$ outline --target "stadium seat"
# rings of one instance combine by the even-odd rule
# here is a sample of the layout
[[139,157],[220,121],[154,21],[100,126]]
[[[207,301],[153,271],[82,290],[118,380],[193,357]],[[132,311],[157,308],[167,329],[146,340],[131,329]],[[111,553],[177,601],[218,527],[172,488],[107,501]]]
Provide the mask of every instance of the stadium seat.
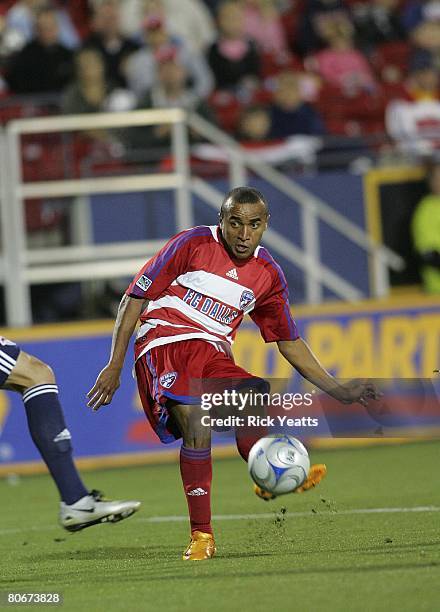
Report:
[[304,11],[305,5],[305,0],[298,0],[290,9],[281,14],[281,20],[289,42],[292,47],[297,38],[297,34],[299,25]]
[[65,215],[63,211],[57,207],[57,206],[40,199],[32,199],[25,202],[25,217],[26,229],[29,234],[33,234],[37,232],[46,231],[60,227]]
[[314,105],[320,113],[330,134],[337,135],[361,135],[375,133],[379,131],[384,131],[384,118],[386,99],[381,89],[373,93],[359,91],[356,95],[348,96],[337,87],[325,83],[320,92],[319,97]]
[[61,136],[57,135],[42,135],[25,136],[22,139],[23,177],[26,182],[30,181],[55,180],[64,178],[66,174],[64,160],[65,158],[63,149]]
[[75,26],[81,39],[84,39],[90,32],[90,24],[88,19],[90,12],[89,4],[87,0],[77,0],[74,2],[69,2],[65,3],[66,7]]
[[228,132],[234,132],[238,123],[242,109],[242,105],[233,93],[222,90],[217,90],[209,97],[209,103],[214,110],[219,127]]
[[[395,41],[382,44],[375,49],[371,55],[370,62],[381,80],[388,82],[386,71],[388,69],[395,69],[402,76],[407,74],[410,57],[412,50],[410,44],[404,41]],[[396,74],[395,81],[399,80]]]
[[3,0],[0,5],[0,14],[1,16],[5,15],[10,8],[14,5],[16,0]]

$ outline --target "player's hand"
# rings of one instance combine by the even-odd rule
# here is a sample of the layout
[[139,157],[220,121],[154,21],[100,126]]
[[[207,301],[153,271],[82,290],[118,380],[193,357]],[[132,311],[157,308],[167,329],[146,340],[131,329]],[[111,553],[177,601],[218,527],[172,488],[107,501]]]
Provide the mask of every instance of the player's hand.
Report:
[[382,395],[382,394],[369,379],[354,379],[353,380],[346,382],[341,385],[342,391],[340,401],[346,404],[359,403],[364,406],[368,406],[368,400],[373,399],[379,399]]
[[103,405],[109,404],[112,400],[114,394],[120,385],[120,378],[121,368],[119,368],[109,364],[100,372],[94,385],[87,395],[89,399],[87,405],[96,411]]

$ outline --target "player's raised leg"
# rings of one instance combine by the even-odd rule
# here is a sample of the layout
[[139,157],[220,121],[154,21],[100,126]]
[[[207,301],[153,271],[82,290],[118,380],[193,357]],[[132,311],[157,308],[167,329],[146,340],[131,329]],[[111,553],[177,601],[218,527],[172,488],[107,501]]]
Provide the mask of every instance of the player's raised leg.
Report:
[[173,404],[168,408],[170,415],[182,434],[183,442],[180,453],[180,469],[184,490],[188,505],[191,529],[191,538],[190,543],[183,555],[183,560],[202,560],[210,558],[215,554],[215,545],[211,521],[211,492],[212,472],[211,449],[211,432],[209,427],[202,425],[201,417],[206,414],[198,405],[191,405]]
[[[315,464],[310,466],[310,469],[307,478],[302,485],[293,491],[295,493],[301,493],[309,490],[317,486],[326,475],[327,471],[327,468],[325,464]],[[255,434],[254,438],[250,433],[248,436],[237,435],[236,438],[237,447],[242,458],[247,462],[250,450],[255,443],[262,437],[265,435]],[[254,484],[254,491],[257,496],[266,501],[267,501],[277,498],[274,494],[264,490],[256,484]]]
[[[236,428],[236,443],[238,451],[241,457],[247,462],[251,448],[257,441],[268,433],[268,428],[260,426],[247,426]],[[294,493],[300,493],[311,489],[317,486],[326,475],[327,469],[325,464],[315,464],[310,467],[309,473],[307,478],[301,486],[295,489]],[[274,494],[269,492],[254,484],[254,491],[257,496],[266,501],[277,498]],[[250,411],[245,409],[241,416],[246,419]],[[245,393],[250,390],[242,388],[241,393]],[[255,409],[252,409],[252,414],[255,414]],[[263,406],[260,410],[264,410]]]
[[21,393],[27,417],[29,432],[57,487],[61,498],[59,519],[62,526],[71,531],[76,531],[101,522],[116,522],[133,514],[140,506],[140,501],[106,501],[98,491],[89,493],[76,469],[72,455],[71,435],[66,425],[62,409],[58,397],[58,389],[53,371],[46,363],[23,351],[14,343],[4,340],[0,348],[0,366],[1,370],[0,387]]
[[[268,432],[263,432],[261,428],[256,428],[256,430],[248,429],[247,432],[236,431],[236,440],[237,448],[242,458],[247,462],[250,450],[257,441]],[[327,471],[327,468],[325,464],[315,464],[310,467],[308,476],[302,485],[293,491],[295,493],[300,493],[311,489],[317,486],[326,475]],[[256,484],[254,484],[254,491],[257,496],[266,501],[267,501],[277,498],[274,494],[264,490]]]

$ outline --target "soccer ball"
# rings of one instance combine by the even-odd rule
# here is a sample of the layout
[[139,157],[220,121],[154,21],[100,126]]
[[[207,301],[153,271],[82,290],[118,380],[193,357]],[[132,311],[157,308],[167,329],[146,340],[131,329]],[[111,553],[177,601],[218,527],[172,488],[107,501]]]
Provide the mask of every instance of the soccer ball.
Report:
[[304,482],[308,474],[310,466],[310,460],[307,450],[299,440],[289,435],[272,434],[258,440],[250,450],[248,461],[249,473],[256,484],[266,491],[278,495],[292,492]]

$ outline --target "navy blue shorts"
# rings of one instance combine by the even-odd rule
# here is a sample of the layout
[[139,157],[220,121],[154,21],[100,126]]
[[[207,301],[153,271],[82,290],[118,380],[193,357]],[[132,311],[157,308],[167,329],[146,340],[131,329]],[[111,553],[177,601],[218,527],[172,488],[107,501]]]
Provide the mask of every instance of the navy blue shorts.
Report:
[[0,387],[4,385],[7,379],[11,373],[16,363],[20,350],[19,346],[11,341],[1,336],[0,337]]

